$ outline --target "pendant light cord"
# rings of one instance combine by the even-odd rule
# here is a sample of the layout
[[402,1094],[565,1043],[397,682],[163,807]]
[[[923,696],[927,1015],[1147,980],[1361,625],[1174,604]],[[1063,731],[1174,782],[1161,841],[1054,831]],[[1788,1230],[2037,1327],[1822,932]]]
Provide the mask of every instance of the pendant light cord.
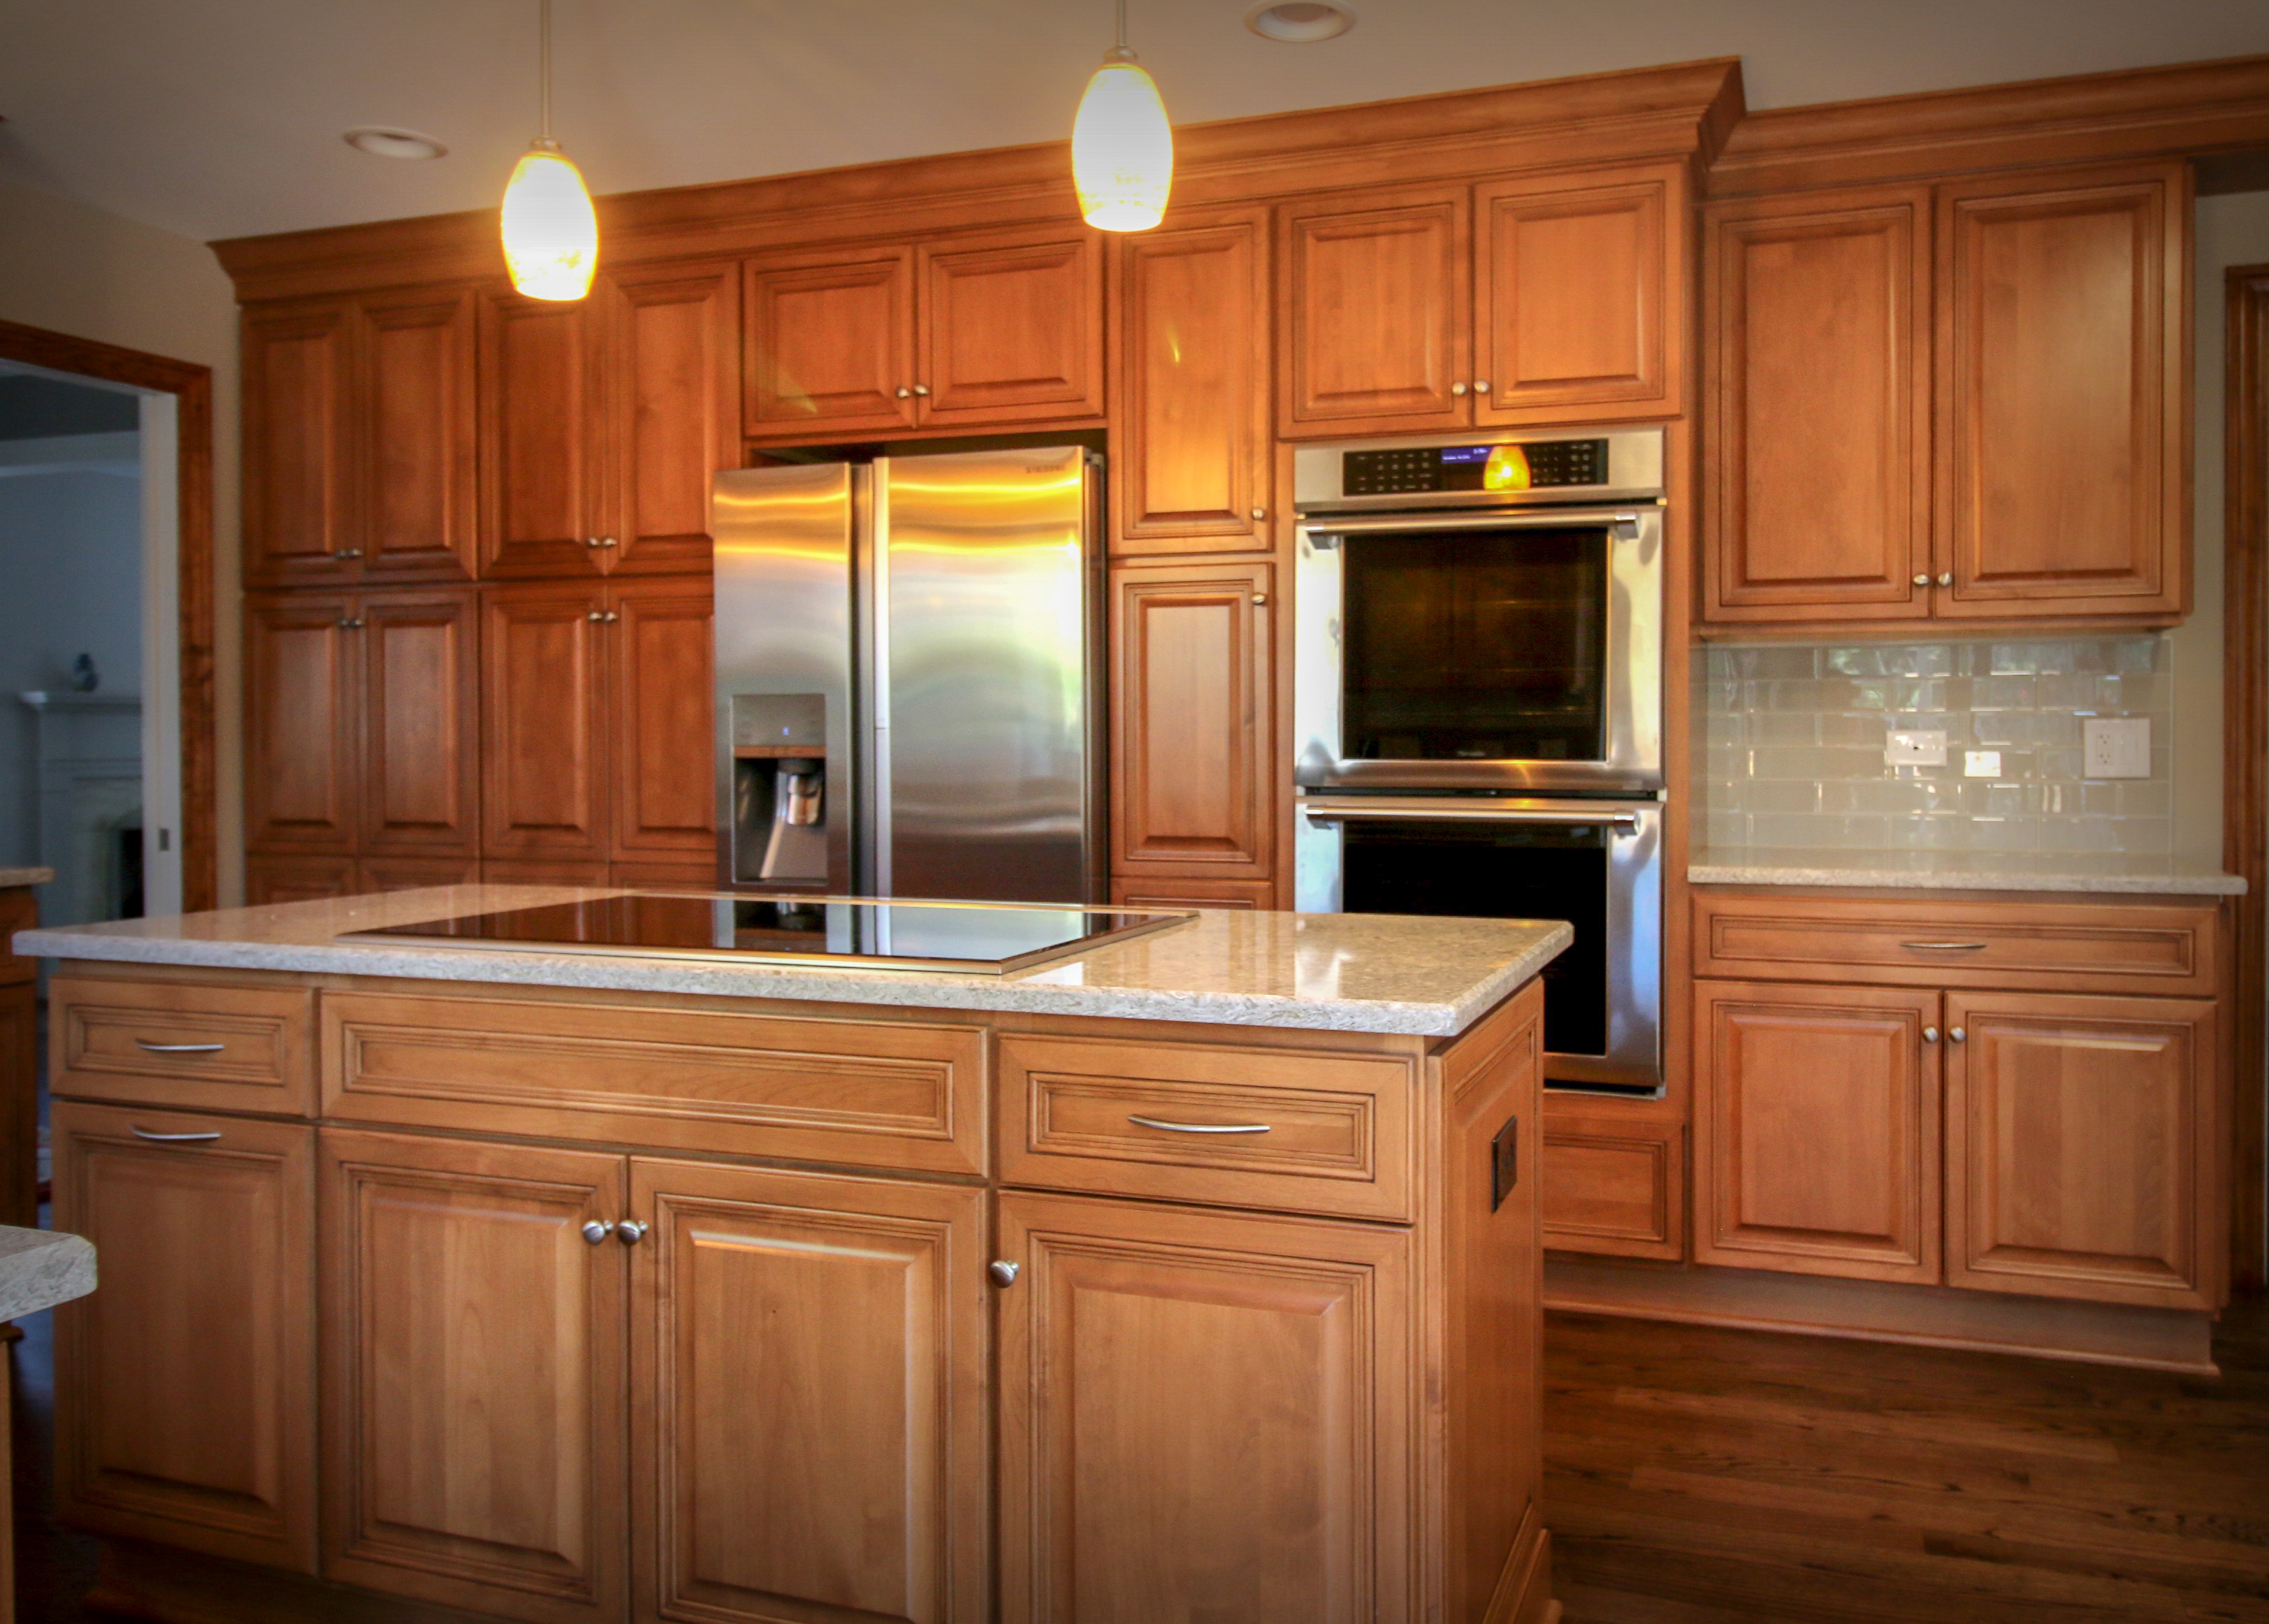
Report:
[[[548,146],[551,142],[551,0],[539,0],[539,23],[540,139]],[[1123,18],[1124,0],[1120,0]]]
[[[1117,48],[1120,52],[1127,52],[1127,0],[1116,0]],[[547,6],[550,0],[544,0]]]

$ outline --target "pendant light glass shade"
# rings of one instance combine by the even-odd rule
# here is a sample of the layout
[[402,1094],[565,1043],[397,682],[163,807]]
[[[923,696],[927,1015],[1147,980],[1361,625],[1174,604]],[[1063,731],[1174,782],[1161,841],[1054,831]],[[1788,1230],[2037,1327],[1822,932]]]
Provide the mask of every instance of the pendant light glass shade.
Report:
[[1163,218],[1171,186],[1174,143],[1157,85],[1123,43],[1110,53],[1089,82],[1076,116],[1072,140],[1074,179],[1083,214],[1089,225],[1108,232],[1134,232],[1156,227]]
[[506,189],[501,217],[503,247],[513,285],[523,296],[546,300],[570,301],[583,299],[589,290],[597,261],[598,228],[594,207],[578,167],[549,139],[539,139],[518,161]]

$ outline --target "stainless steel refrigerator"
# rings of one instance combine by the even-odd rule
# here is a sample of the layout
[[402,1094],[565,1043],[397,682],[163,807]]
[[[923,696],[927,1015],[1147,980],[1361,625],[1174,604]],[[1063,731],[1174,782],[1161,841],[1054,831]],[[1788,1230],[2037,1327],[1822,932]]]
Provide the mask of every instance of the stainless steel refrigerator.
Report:
[[1100,461],[1081,447],[1047,447],[795,465],[720,473],[713,489],[721,865],[728,884],[771,891],[1024,901],[1102,902],[1105,898]]

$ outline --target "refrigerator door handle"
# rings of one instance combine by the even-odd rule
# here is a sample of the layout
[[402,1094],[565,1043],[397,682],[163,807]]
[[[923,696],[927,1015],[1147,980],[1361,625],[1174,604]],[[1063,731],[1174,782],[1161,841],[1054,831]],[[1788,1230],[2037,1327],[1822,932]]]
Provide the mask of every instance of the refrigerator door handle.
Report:
[[892,778],[891,742],[891,524],[889,459],[876,458],[870,474],[870,583],[872,679],[869,691],[872,771],[866,800],[873,866],[868,890],[879,897],[892,895]]

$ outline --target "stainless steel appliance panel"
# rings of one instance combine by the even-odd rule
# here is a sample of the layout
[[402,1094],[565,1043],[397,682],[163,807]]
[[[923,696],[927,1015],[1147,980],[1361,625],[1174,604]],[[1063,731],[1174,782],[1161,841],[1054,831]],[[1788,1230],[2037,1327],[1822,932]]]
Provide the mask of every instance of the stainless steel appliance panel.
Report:
[[880,459],[874,465],[873,622],[876,892],[898,897],[1075,902],[1099,899],[1102,886],[1100,593],[1097,481],[1088,452],[1068,447]]

